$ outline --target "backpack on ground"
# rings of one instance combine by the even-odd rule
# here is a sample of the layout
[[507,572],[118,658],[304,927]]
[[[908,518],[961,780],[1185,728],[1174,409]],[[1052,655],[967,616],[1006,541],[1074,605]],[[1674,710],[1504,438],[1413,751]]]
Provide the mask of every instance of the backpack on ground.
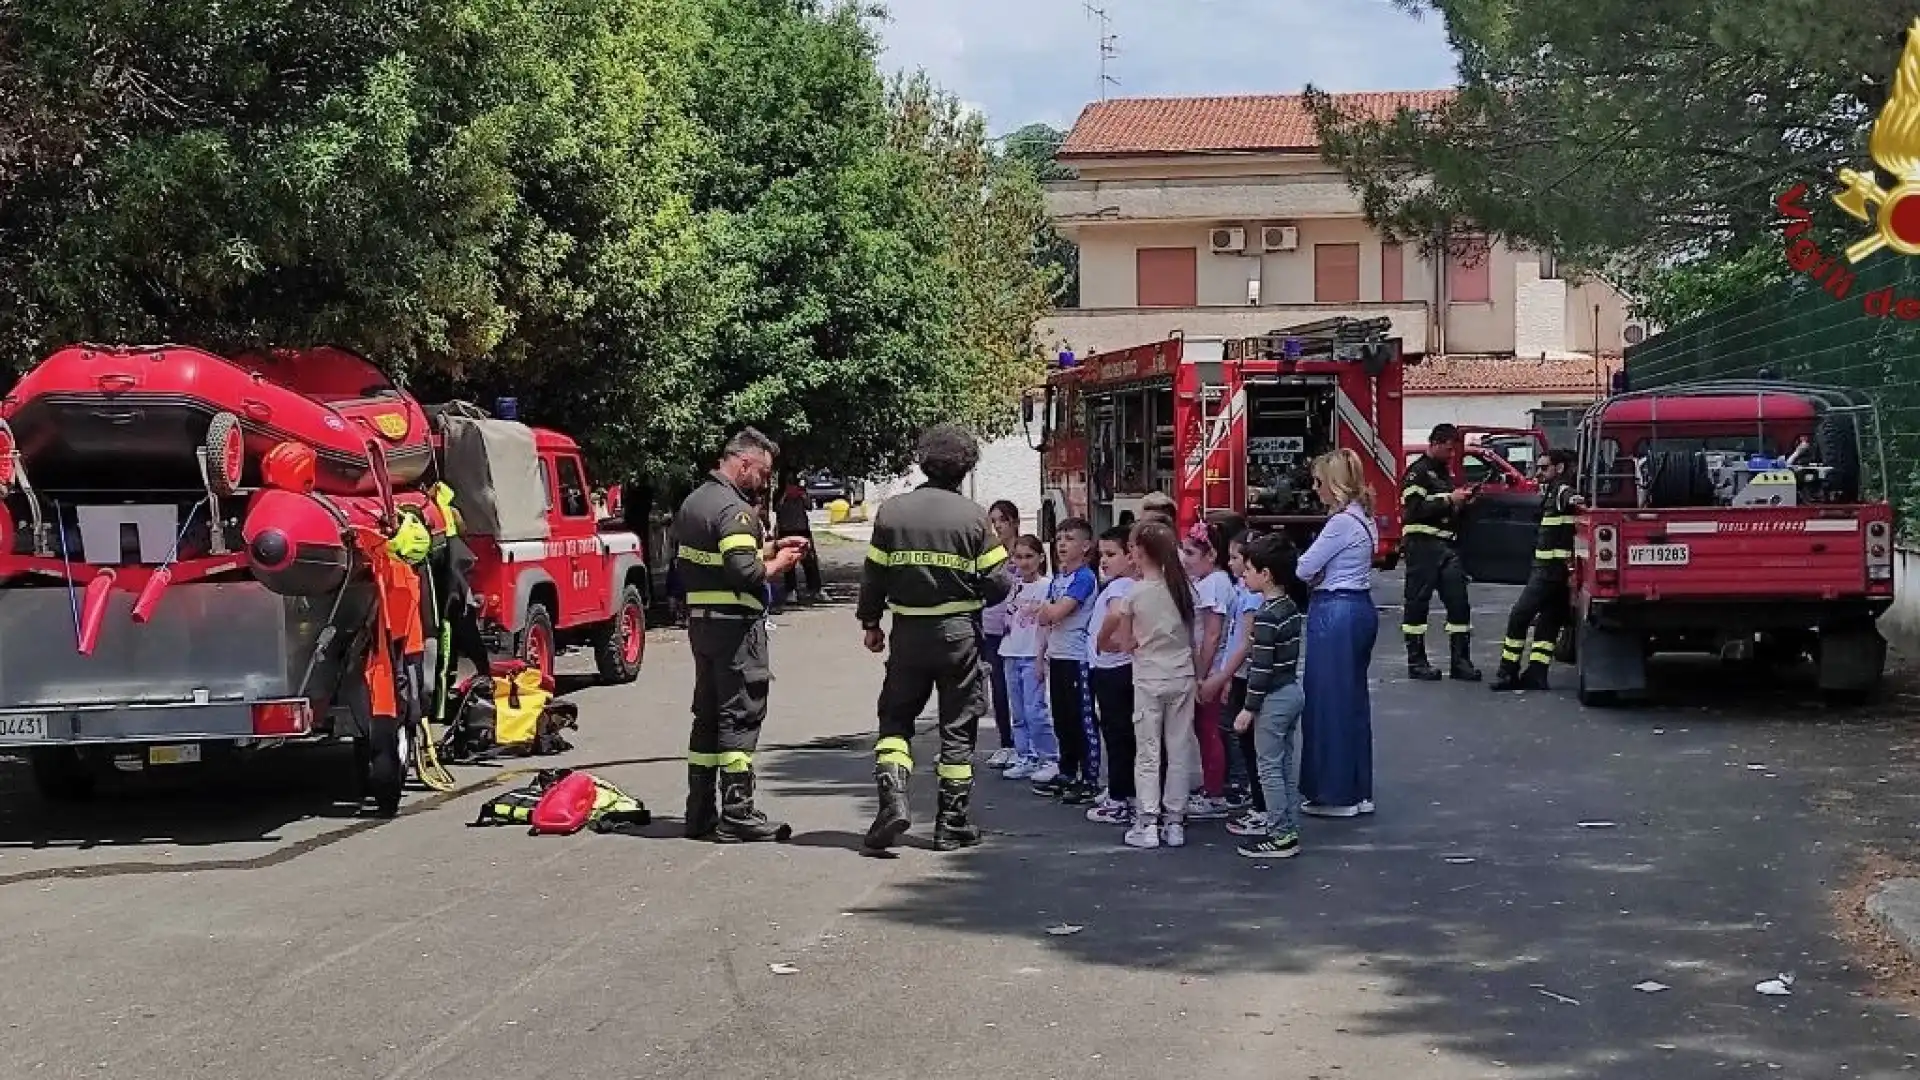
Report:
[[607,832],[626,827],[646,826],[652,819],[645,806],[610,783],[584,771],[574,770],[561,777],[542,794],[531,815],[529,832],[533,835],[571,835],[590,825],[597,832]]
[[441,742],[441,756],[450,762],[469,763],[500,756],[543,756],[565,752],[572,748],[562,733],[577,728],[578,706],[555,696],[552,687],[536,669],[517,663],[496,664],[492,674],[472,676],[457,686],[450,724]]

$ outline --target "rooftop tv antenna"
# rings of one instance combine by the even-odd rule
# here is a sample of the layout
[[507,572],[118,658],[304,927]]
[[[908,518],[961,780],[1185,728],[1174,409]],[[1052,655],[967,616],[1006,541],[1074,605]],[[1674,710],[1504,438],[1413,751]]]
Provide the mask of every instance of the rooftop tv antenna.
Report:
[[1099,40],[1099,101],[1107,101],[1109,86],[1119,86],[1121,81],[1110,73],[1109,62],[1119,55],[1117,47],[1118,35],[1111,33],[1111,17],[1104,8],[1094,6],[1091,2],[1084,2],[1083,9],[1089,17],[1097,20],[1100,29]]

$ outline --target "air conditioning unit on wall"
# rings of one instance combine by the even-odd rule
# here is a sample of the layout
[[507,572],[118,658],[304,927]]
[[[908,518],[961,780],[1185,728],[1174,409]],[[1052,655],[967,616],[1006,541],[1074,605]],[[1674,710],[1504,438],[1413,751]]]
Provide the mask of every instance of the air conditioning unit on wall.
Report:
[[1246,229],[1238,227],[1222,227],[1211,230],[1210,239],[1210,251],[1215,254],[1242,254],[1246,248]]
[[1262,247],[1265,252],[1275,252],[1292,251],[1298,248],[1298,229],[1294,226],[1265,226],[1261,228]]
[[1639,345],[1654,333],[1649,324],[1641,320],[1629,320],[1622,325],[1622,341],[1627,346]]

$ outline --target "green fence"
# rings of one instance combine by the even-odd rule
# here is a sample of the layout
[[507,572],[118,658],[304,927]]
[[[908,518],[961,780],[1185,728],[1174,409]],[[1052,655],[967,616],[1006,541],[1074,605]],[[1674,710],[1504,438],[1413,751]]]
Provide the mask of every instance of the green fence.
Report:
[[[1920,319],[1899,319],[1898,299],[1911,299],[1907,314],[1920,314],[1920,259],[1884,252],[1846,270],[1857,275],[1840,299],[1802,275],[1675,327],[1626,350],[1625,360],[1631,390],[1650,389],[1692,380],[1766,377],[1867,390],[1878,406],[1888,476],[1882,479],[1870,468],[1866,479],[1877,497],[1890,485],[1906,539],[1920,539]],[[1883,299],[1887,288],[1893,289],[1894,314],[1870,314],[1867,298]],[[1878,447],[1867,445],[1868,461],[1874,461]]]

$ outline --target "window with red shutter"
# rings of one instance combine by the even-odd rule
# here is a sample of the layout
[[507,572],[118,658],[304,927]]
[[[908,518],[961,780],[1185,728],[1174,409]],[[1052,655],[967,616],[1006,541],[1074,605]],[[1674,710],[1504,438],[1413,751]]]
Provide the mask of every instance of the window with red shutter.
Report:
[[1359,244],[1316,244],[1314,248],[1315,268],[1315,302],[1325,304],[1353,304],[1359,301],[1360,255]]
[[1140,307],[1197,307],[1197,248],[1141,248],[1136,250],[1136,305]]

